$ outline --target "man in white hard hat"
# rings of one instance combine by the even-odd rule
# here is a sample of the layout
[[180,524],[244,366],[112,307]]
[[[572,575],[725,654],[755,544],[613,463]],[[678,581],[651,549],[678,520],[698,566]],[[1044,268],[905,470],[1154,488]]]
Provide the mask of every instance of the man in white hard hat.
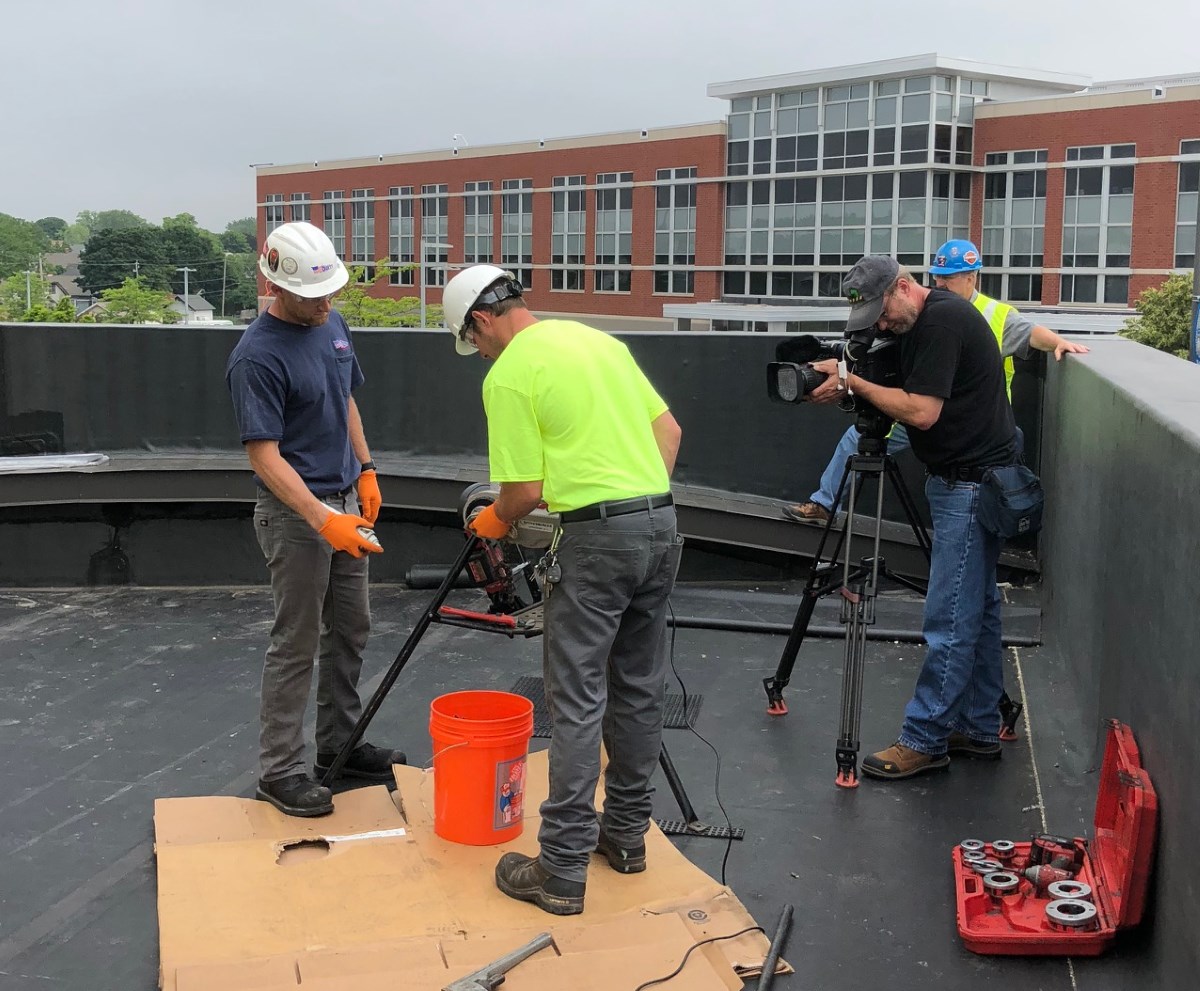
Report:
[[[256,795],[288,815],[309,817],[329,814],[333,807],[331,790],[318,784],[307,772],[302,728],[316,656],[318,660],[316,773],[323,774],[347,740],[362,711],[357,685],[370,626],[367,555],[383,551],[371,531],[381,507],[381,495],[353,391],[364,381],[346,323],[330,304],[349,277],[329,238],[311,223],[295,222],[277,227],[267,238],[258,264],[273,298],[269,308],[249,326],[230,355],[226,374],[240,431],[259,488],[254,514],[255,531],[269,569],[276,612],[262,678],[260,721],[260,778]],[[341,774],[381,783],[393,780],[392,764],[405,762],[403,753],[363,743],[352,752]]]
[[[650,779],[661,752],[666,659],[666,609],[682,553],[669,481],[681,438],[680,428],[623,343],[581,322],[538,319],[527,309],[514,275],[489,264],[460,271],[447,285],[443,297],[444,317],[462,355],[477,352],[494,362],[483,384],[483,398],[488,421],[490,476],[500,487],[499,497],[472,520],[471,527],[481,538],[502,539],[515,522],[543,502],[562,520],[544,564],[545,586],[544,682],[553,727],[549,755],[549,797],[540,810],[539,857],[507,852],[496,865],[496,884],[505,894],[561,916],[582,912],[590,853],[597,852],[618,872],[629,874],[645,870],[645,841],[651,810]],[[593,803],[599,773],[601,740],[608,754],[604,810],[598,819]]]

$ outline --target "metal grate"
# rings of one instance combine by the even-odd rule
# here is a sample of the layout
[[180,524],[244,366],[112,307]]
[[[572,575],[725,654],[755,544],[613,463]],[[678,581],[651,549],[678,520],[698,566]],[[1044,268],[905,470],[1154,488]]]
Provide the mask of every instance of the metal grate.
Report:
[[[550,719],[545,700],[544,687],[542,678],[534,676],[521,676],[510,691],[531,700],[534,705],[534,724],[533,737],[550,738]],[[699,694],[689,694],[686,698],[686,712],[684,704],[684,695],[677,693],[666,693],[664,708],[664,728],[673,729],[684,729],[694,727],[703,701],[703,696]]]

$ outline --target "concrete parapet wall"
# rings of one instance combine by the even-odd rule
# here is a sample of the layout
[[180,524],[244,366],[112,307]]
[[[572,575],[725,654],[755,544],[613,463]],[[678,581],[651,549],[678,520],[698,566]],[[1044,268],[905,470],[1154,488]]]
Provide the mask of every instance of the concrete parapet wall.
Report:
[[1096,342],[1089,356],[1051,365],[1045,396],[1042,473],[1048,499],[1042,542],[1044,627],[1073,672],[1085,723],[1100,732],[1101,720],[1114,717],[1132,726],[1160,800],[1160,827],[1155,880],[1137,980],[1121,987],[1176,988],[1192,986],[1200,966],[1195,934],[1200,931],[1200,865],[1194,847],[1200,832],[1200,799],[1195,782],[1200,752],[1200,614],[1196,599],[1200,541],[1200,367],[1122,339]]

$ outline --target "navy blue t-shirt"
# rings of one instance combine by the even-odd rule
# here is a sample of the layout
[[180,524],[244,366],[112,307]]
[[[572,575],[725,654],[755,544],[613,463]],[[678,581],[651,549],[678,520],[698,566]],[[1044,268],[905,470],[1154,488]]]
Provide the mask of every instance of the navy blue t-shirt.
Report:
[[362,470],[350,444],[348,430],[348,404],[351,391],[365,381],[352,346],[351,334],[341,315],[334,311],[324,324],[310,328],[285,322],[264,311],[246,330],[229,356],[226,375],[243,444],[255,440],[277,440],[282,457],[294,468],[313,494],[323,498],[351,487]]

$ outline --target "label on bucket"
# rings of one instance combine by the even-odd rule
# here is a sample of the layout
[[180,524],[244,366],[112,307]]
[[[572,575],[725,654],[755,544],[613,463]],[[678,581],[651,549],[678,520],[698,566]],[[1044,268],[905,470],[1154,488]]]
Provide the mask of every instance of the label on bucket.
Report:
[[526,754],[514,759],[497,763],[496,770],[494,816],[493,828],[498,830],[512,826],[522,820],[526,761]]

